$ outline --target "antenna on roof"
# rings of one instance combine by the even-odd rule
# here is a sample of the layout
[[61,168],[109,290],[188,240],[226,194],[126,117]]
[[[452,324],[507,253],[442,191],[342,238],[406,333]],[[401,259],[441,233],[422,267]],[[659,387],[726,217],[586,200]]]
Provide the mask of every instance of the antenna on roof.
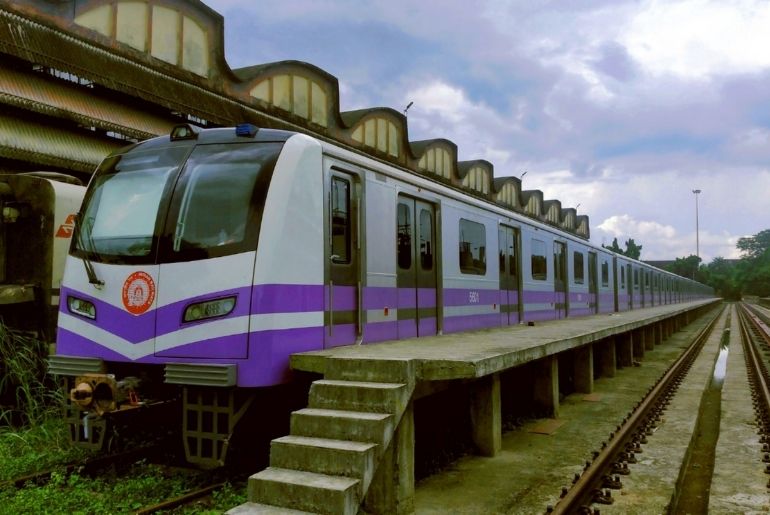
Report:
[[404,116],[408,115],[407,114],[407,112],[413,104],[415,102],[411,101],[405,108],[403,111]]

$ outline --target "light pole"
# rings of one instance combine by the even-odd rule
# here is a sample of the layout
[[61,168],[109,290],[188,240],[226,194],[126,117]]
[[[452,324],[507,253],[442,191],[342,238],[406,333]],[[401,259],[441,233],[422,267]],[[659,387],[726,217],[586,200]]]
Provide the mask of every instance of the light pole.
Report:
[[695,194],[696,218],[696,256],[698,259],[698,265],[700,261],[699,254],[699,224],[698,201],[698,195],[702,192],[699,188],[691,191]]

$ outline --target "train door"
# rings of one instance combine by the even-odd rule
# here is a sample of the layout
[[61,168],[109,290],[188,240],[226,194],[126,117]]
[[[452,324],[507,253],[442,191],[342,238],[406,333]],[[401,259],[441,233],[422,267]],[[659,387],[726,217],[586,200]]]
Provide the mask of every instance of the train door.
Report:
[[435,223],[435,209],[430,203],[399,194],[397,208],[396,245],[398,300],[398,338],[404,338],[437,334],[437,251]]
[[629,310],[634,308],[634,303],[633,299],[634,293],[634,288],[632,274],[632,268],[631,264],[626,264],[626,287],[628,295],[628,308]]
[[588,274],[589,296],[589,308],[591,312],[595,314],[599,312],[598,280],[597,276],[598,272],[597,254],[594,252],[588,252],[588,265],[589,269]]
[[511,325],[516,324],[521,320],[520,285],[520,262],[519,258],[520,240],[520,233],[518,229],[501,225],[498,230],[500,282],[500,303],[501,325]]
[[554,268],[555,272],[554,277],[554,299],[557,318],[561,319],[566,317],[568,306],[567,297],[568,293],[567,288],[566,251],[566,245],[562,242],[554,241]]
[[328,261],[329,271],[325,299],[325,348],[353,344],[361,336],[362,324],[360,306],[361,298],[359,220],[359,183],[357,176],[332,169],[330,174],[329,184],[327,224],[328,238]]

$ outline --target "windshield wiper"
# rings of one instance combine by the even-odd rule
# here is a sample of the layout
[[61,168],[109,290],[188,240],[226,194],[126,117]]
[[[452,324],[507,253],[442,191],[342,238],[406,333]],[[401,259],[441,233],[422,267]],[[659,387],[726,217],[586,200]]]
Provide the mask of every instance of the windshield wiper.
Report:
[[89,255],[95,252],[95,244],[91,233],[92,227],[90,223],[87,228],[88,233],[84,242],[82,215],[81,213],[77,213],[75,217],[75,230],[78,236],[78,244],[82,252],[82,258],[89,281],[89,283],[99,287],[106,283],[98,278],[92,263],[90,260]]

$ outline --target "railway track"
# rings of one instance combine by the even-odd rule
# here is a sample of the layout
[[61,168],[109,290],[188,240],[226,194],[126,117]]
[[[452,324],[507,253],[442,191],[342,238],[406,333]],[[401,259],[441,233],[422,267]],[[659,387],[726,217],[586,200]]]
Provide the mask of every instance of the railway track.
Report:
[[114,467],[125,468],[138,461],[156,456],[164,449],[161,444],[142,447],[118,453],[95,457],[90,459],[72,462],[49,469],[19,476],[12,479],[0,482],[0,490],[7,487],[24,488],[27,484],[40,485],[45,484],[55,472],[69,474],[75,472],[92,477],[107,469]]
[[[709,495],[715,464],[716,444],[720,434],[720,403],[730,340],[740,334],[746,365],[746,389],[750,387],[756,416],[757,441],[755,459],[758,478],[767,466],[770,474],[770,406],[769,379],[765,353],[770,352],[770,330],[757,314],[753,314],[744,305],[717,315],[695,338],[693,342],[609,436],[585,464],[584,470],[573,478],[571,487],[562,489],[560,501],[546,509],[547,513],[620,513],[646,508],[643,492],[628,492],[644,484],[643,480],[634,480],[632,473],[639,471],[638,475],[673,474],[678,479],[666,509],[669,513],[709,512]],[[660,466],[651,457],[645,458],[644,449],[649,441],[653,445],[662,420],[696,359],[700,360],[696,375],[709,371],[712,375],[695,398],[701,402],[685,402],[698,420],[692,430],[691,441],[677,472],[667,469],[644,471],[644,467]],[[703,385],[703,378],[699,376],[687,382],[690,391],[693,383]],[[718,333],[720,320],[724,328]],[[706,341],[711,342],[704,353]]]

